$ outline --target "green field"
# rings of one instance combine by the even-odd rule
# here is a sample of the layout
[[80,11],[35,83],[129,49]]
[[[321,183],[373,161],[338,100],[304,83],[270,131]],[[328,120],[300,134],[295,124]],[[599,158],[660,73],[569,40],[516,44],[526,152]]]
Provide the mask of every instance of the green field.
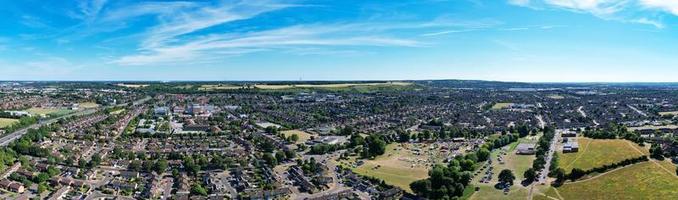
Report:
[[401,159],[425,159],[426,155],[414,155],[398,147],[398,144],[389,144],[386,148],[385,154],[376,158],[373,160],[365,160],[363,165],[362,165],[352,170],[360,175],[375,177],[384,180],[387,184],[399,187],[406,191],[411,192],[409,184],[415,181],[428,178],[428,166],[413,166],[409,163]]
[[474,200],[486,200],[484,199],[491,200],[499,199],[518,200],[523,200],[527,199],[528,193],[529,188],[527,188],[520,186],[515,186],[517,185],[512,186],[508,194],[504,194],[502,190],[495,189],[493,186],[485,185],[479,185],[480,190],[474,193],[469,199]]
[[313,135],[310,134],[306,132],[299,130],[287,130],[289,131],[284,131],[280,132],[286,137],[290,137],[292,135],[296,134],[299,138],[299,140],[295,143],[299,144],[304,143],[309,140]]
[[491,108],[493,110],[499,110],[504,109],[509,107],[514,104],[512,103],[498,103],[494,104]]
[[206,91],[223,90],[232,90],[241,89],[245,88],[245,87],[237,85],[223,84],[218,84],[214,85],[202,85],[197,89],[200,90]]
[[635,158],[648,153],[647,149],[641,147],[631,142],[620,139],[609,140],[595,139],[580,137],[578,140],[580,148],[578,153],[569,153],[563,154],[562,151],[558,151],[559,161],[559,166],[569,173],[573,168],[577,168],[585,170],[604,165],[619,162],[629,158]]
[[31,108],[27,110],[25,110],[32,114],[41,116],[44,115],[58,115],[56,116],[64,115],[74,112],[71,110],[66,109],[46,108]]
[[0,128],[3,128],[8,127],[14,124],[15,123],[16,123],[20,120],[14,119],[4,118],[0,118]]
[[659,162],[650,161],[637,164],[619,169],[600,176],[585,180],[572,183],[567,183],[557,189],[559,194],[565,199],[602,199],[678,199],[678,178],[675,174],[675,166],[671,167],[671,163],[666,164]]
[[659,112],[658,114],[662,116],[669,115],[678,115],[678,111],[669,111],[667,112]]

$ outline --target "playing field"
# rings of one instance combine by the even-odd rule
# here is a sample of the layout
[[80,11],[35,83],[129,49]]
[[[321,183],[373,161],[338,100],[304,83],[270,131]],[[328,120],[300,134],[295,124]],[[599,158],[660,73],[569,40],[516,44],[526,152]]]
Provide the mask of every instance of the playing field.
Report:
[[0,118],[0,128],[3,128],[13,125],[13,124],[18,122],[20,120],[15,119],[5,118]]
[[358,86],[407,86],[412,85],[412,83],[404,82],[386,82],[382,83],[352,83],[330,84],[301,84],[277,85],[259,84],[255,85],[255,88],[262,89],[274,90],[281,89],[304,88],[346,88]]
[[298,130],[289,130],[287,131],[282,131],[282,132],[285,136],[286,137],[290,137],[290,136],[295,134],[298,135],[299,139],[296,143],[298,144],[300,143],[304,143],[310,139],[313,135],[310,134],[306,132]]
[[610,140],[594,139],[579,137],[578,141],[580,149],[578,153],[569,153],[563,154],[561,150],[558,150],[560,167],[564,169],[566,172],[570,172],[572,168],[577,168],[585,170],[604,165],[619,162],[631,158],[635,158],[648,153],[647,149],[640,147],[636,144],[625,140],[619,139]]
[[64,115],[73,112],[72,110],[65,109],[47,108],[31,108],[27,110],[25,110],[34,115],[41,115],[39,116],[46,115],[51,115],[49,114],[56,115]]
[[364,164],[354,169],[354,172],[362,175],[375,177],[384,180],[387,184],[399,187],[411,193],[411,190],[409,184],[415,181],[428,178],[428,166],[422,165],[414,165],[410,162],[407,161],[426,159],[427,155],[415,155],[396,144],[389,144],[386,148],[385,154],[376,158],[373,160],[365,160]]
[[509,107],[514,104],[512,103],[498,103],[494,104],[491,108],[493,110],[499,110],[504,109]]
[[675,174],[675,166],[668,165],[660,162],[655,163],[651,161],[637,164],[622,168],[597,177],[592,178],[587,180],[569,183],[557,188],[559,194],[565,199],[602,199],[678,199],[678,178]]
[[81,103],[80,102],[79,107],[82,108],[86,109],[99,107],[99,105],[93,102],[83,102],[85,103]]
[[553,99],[564,99],[565,97],[561,95],[549,95],[546,97]]
[[492,186],[486,185],[479,185],[480,190],[474,193],[469,199],[474,200],[493,200],[498,199],[519,200],[523,200],[527,199],[528,193],[528,188],[523,187],[515,185],[511,187],[508,194],[504,194],[503,190],[496,189]]

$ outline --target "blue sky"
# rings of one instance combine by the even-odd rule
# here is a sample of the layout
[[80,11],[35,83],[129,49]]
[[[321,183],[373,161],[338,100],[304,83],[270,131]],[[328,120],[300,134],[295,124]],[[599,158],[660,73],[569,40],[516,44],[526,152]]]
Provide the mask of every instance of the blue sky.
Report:
[[632,81],[645,82],[678,81],[678,0],[399,0],[395,1],[343,0],[308,0],[180,1],[87,0],[78,1],[0,0],[0,80],[377,80],[400,79],[467,79],[544,82],[571,82],[594,81],[615,82]]

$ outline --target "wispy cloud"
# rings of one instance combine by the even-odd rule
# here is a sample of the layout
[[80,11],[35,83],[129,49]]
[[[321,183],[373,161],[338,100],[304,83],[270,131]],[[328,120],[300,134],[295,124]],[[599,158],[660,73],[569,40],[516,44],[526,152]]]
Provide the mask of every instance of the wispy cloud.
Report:
[[618,21],[628,23],[635,23],[639,24],[650,25],[660,29],[664,28],[665,26],[658,17],[660,12],[670,13],[674,15],[678,15],[678,1],[672,0],[507,0],[509,4],[532,8],[534,9],[553,8],[568,10],[573,12],[588,13],[602,19]]

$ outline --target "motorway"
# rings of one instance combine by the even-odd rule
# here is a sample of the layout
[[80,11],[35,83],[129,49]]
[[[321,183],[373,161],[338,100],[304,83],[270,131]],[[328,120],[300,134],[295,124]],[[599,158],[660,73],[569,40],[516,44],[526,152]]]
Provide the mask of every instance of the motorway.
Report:
[[[58,121],[58,120],[70,117],[77,116],[87,115],[95,113],[99,108],[94,108],[92,109],[88,109],[84,110],[74,113],[55,118],[47,120],[41,121],[38,123],[6,135],[0,138],[0,146],[7,146],[8,144],[26,134],[29,129],[37,129],[43,126],[52,124]],[[151,99],[150,97],[147,97],[133,102],[133,105],[138,105],[143,103]],[[116,105],[103,107],[103,109],[121,106],[127,104],[120,104]]]

